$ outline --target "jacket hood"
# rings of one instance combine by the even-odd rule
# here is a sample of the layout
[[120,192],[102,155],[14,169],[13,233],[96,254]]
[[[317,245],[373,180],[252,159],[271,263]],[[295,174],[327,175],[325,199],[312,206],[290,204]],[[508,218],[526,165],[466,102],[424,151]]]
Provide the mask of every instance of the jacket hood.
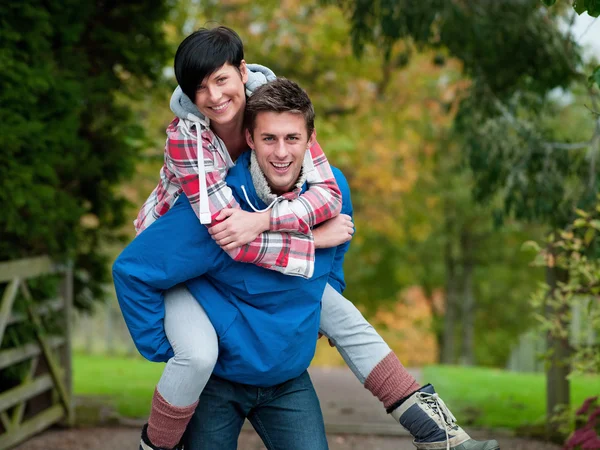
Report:
[[[266,177],[260,168],[254,151],[245,151],[237,160],[235,166],[231,168],[227,176],[227,184],[240,199],[245,199],[244,203],[248,205],[248,210],[263,210],[271,208],[276,202],[281,201],[284,197],[274,194],[268,184]],[[306,172],[307,162],[310,157],[310,152],[306,151],[308,156],[304,158],[302,170],[293,190],[298,195],[302,193],[306,190]]]
[[266,204],[259,198],[255,189],[250,171],[250,165],[251,159],[250,155],[251,151],[245,151],[237,158],[235,165],[229,171],[226,178],[227,185],[231,188],[235,196],[241,199],[245,199],[244,190],[245,190],[249,200],[255,208],[262,209],[266,207]]
[[[210,125],[208,120],[198,109],[191,99],[177,86],[171,97],[170,103],[170,107],[173,113],[181,119],[189,120],[195,122],[200,122],[207,127]],[[276,79],[275,74],[267,67],[257,64],[247,64],[248,74],[248,80],[245,86],[247,96],[251,96],[260,86]]]

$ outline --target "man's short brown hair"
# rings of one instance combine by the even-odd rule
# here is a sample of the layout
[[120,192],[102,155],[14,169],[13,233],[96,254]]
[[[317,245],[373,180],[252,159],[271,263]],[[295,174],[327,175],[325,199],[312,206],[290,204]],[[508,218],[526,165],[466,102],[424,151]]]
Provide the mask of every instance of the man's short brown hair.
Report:
[[296,114],[300,114],[304,117],[307,130],[307,136],[310,137],[314,129],[314,124],[315,112],[311,101],[308,95],[299,85],[294,82],[282,77],[278,77],[277,79],[264,85],[257,89],[247,101],[245,112],[245,125],[252,136],[256,123],[256,119],[259,113],[264,112],[273,112],[280,113],[287,112]]

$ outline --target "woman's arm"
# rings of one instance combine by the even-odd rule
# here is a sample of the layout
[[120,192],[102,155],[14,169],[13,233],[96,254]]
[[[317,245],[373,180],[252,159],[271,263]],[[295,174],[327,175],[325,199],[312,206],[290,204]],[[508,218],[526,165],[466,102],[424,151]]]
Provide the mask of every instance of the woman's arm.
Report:
[[[276,203],[270,215],[270,231],[259,236],[268,242],[276,243],[279,249],[279,239],[288,237],[276,233],[284,231],[290,232],[291,246],[287,247],[282,243],[287,252],[278,254],[278,258],[287,258],[286,269],[283,273],[307,277],[311,277],[314,258],[314,242],[311,231],[312,227],[338,215],[342,207],[342,196],[331,168],[319,144],[315,142],[306,156],[303,168],[306,172],[308,188],[298,199],[297,192],[281,195],[285,200]],[[234,210],[225,210],[228,217],[224,222],[213,228],[211,233],[225,251],[230,251],[243,244],[240,238],[242,231],[248,229],[249,224],[244,215],[252,215],[256,217],[259,213],[250,213]],[[265,251],[270,251],[270,246],[263,246],[260,241],[254,241],[244,248],[250,258]],[[224,216],[222,211],[220,218]]]
[[[201,222],[207,224],[206,212],[210,215],[210,222],[214,222],[220,211],[226,208],[240,208],[225,180],[228,171],[226,147],[211,130],[202,128],[200,141],[196,135],[196,130],[192,131],[183,123],[169,128],[165,159],[167,167],[189,200],[193,210]],[[258,229],[268,227],[268,220],[264,220],[262,226],[256,226],[256,233],[249,242],[235,248],[223,248],[235,261],[255,264],[265,268],[286,274],[307,277],[312,276],[314,265],[314,244],[311,235],[286,232],[264,232],[259,234]],[[248,229],[248,216],[252,216],[258,223],[266,216],[239,210],[245,214],[244,229]],[[202,168],[198,163],[198,148],[200,142],[202,153]],[[206,182],[201,184],[201,178]]]

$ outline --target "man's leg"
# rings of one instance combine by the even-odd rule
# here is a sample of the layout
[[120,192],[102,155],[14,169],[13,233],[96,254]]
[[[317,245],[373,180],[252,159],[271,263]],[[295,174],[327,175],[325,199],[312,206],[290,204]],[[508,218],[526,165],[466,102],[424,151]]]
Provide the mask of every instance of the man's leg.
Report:
[[287,382],[272,388],[259,389],[259,396],[264,398],[249,414],[248,418],[263,441],[268,450],[327,450],[328,448],[323,418],[318,398],[308,374],[306,370],[302,375]]
[[202,393],[196,410],[188,425],[183,441],[185,450],[233,450],[237,449],[238,438],[247,413],[256,399],[252,397],[251,393],[241,385],[213,376],[208,382]]
[[194,413],[200,394],[207,382],[217,361],[218,351],[218,342],[216,333],[205,311],[184,285],[180,285],[165,293],[165,314],[164,325],[166,334],[175,354],[167,363],[154,393],[148,425],[143,431],[141,449],[171,449],[179,443],[189,421]]
[[332,341],[352,371],[365,387],[382,402],[388,413],[413,435],[417,449],[447,449],[449,444],[452,450],[495,450],[500,448],[496,441],[477,442],[473,440],[457,425],[454,417],[430,385],[420,388],[413,376],[402,365],[395,354],[376,331],[366,320],[354,305],[327,284],[322,300],[322,309],[320,331]]

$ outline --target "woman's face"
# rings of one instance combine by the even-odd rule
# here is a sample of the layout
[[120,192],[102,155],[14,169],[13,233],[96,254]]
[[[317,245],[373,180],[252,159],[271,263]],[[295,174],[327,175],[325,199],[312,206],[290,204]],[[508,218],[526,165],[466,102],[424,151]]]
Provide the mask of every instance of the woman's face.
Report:
[[195,98],[195,103],[201,113],[210,120],[212,124],[226,125],[243,115],[246,102],[245,90],[244,86],[248,77],[245,61],[242,61],[239,70],[231,64],[227,63],[205,78],[197,90]]

